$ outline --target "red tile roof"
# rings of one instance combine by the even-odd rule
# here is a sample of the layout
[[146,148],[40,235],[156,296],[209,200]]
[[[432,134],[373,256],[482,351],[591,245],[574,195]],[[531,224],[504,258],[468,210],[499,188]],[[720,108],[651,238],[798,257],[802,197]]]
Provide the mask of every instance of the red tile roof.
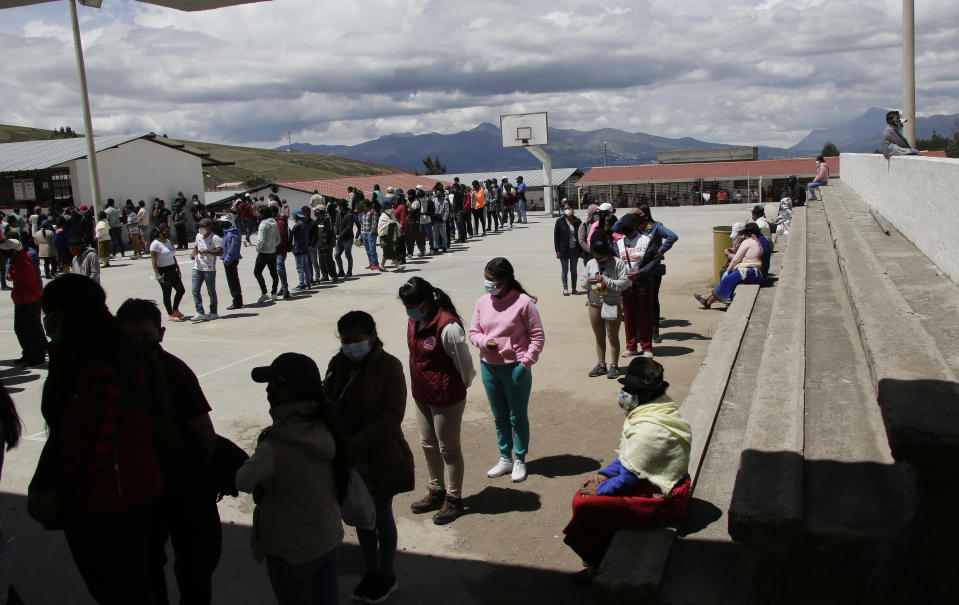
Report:
[[924,152],[923,155],[927,157],[937,157],[944,158],[948,157],[945,150],[930,150]]
[[[658,181],[733,180],[744,180],[748,178],[769,177],[783,178],[793,175],[804,177],[816,176],[815,158],[749,161],[642,165],[636,166],[602,167],[591,168],[577,183],[583,185],[591,183],[638,183]],[[831,176],[839,176],[839,157],[828,157],[826,161]]]
[[[347,187],[352,186],[363,191],[367,198],[372,196],[373,186],[379,183],[381,190],[385,193],[388,187],[401,187],[405,190],[413,189],[420,184],[425,190],[430,190],[438,180],[436,176],[419,176],[407,173],[388,174],[367,175],[318,179],[282,181],[274,181],[274,184],[311,193],[315,190],[322,195],[339,199],[347,199],[348,194]],[[444,185],[453,181],[443,181]]]

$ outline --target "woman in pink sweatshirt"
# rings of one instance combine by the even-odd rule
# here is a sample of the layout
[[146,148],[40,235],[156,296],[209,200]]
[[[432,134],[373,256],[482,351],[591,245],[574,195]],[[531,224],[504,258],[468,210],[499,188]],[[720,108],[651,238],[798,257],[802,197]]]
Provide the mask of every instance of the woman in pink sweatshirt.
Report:
[[536,299],[527,294],[515,277],[513,267],[506,258],[498,257],[488,262],[484,274],[486,294],[477,300],[469,331],[469,339],[480,351],[482,379],[494,418],[500,454],[499,462],[487,472],[489,477],[497,477],[510,473],[513,482],[524,481],[527,475],[525,462],[530,432],[527,411],[532,382],[530,367],[537,361],[545,340],[543,328],[535,303]]

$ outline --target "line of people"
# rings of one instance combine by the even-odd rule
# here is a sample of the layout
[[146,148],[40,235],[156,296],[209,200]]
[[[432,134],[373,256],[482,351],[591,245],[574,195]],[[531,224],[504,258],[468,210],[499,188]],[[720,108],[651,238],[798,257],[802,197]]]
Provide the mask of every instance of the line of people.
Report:
[[[578,294],[577,284],[587,296],[588,319],[594,333],[597,363],[587,374],[591,377],[605,376],[613,380],[620,376],[620,326],[625,325],[626,349],[622,357],[642,356],[653,358],[653,343],[661,342],[659,293],[666,268],[664,261],[665,254],[679,238],[675,233],[653,219],[648,205],[638,202],[635,207],[621,218],[617,218],[614,207],[609,202],[588,207],[586,221],[579,220],[570,202],[562,200],[563,215],[557,219],[554,228],[554,251],[561,264],[562,295]],[[583,278],[577,283],[579,259],[585,264]],[[607,340],[610,348],[610,361],[607,365]]]

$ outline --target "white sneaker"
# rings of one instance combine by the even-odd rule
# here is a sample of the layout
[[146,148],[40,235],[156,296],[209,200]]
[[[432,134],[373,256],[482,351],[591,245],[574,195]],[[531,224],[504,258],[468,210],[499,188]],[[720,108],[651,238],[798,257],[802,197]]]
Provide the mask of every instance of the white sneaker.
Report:
[[[488,477],[492,478],[499,477],[511,472],[514,468],[514,464],[512,460],[504,457],[501,457],[495,466],[490,469],[487,473]],[[524,471],[524,478],[525,476],[525,469]]]
[[278,295],[275,293],[274,293],[270,295],[270,300],[273,301],[277,301],[278,299]]
[[271,298],[269,294],[263,294],[257,299],[257,303],[263,303],[271,301]]
[[207,317],[205,314],[199,314],[199,313],[194,315],[191,319],[191,321],[197,323],[201,322],[206,321]]
[[525,462],[521,460],[516,460],[513,465],[511,476],[512,482],[516,483],[524,481],[527,477],[527,474]]
[[214,313],[210,313],[205,316],[205,317],[207,321],[219,319],[219,318],[218,314]]
[[654,356],[653,352],[651,351],[644,351],[643,353],[643,357],[648,358],[653,358]]

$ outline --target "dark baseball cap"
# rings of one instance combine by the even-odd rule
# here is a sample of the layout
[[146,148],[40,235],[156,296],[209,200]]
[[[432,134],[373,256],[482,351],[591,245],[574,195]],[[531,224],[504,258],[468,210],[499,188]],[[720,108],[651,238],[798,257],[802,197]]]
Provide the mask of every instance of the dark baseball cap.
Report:
[[295,390],[319,390],[322,386],[320,371],[313,359],[303,354],[289,352],[282,354],[275,358],[269,366],[261,366],[253,368],[251,372],[251,377],[254,382],[265,383],[276,380],[286,383],[292,388],[296,386],[302,387]]

